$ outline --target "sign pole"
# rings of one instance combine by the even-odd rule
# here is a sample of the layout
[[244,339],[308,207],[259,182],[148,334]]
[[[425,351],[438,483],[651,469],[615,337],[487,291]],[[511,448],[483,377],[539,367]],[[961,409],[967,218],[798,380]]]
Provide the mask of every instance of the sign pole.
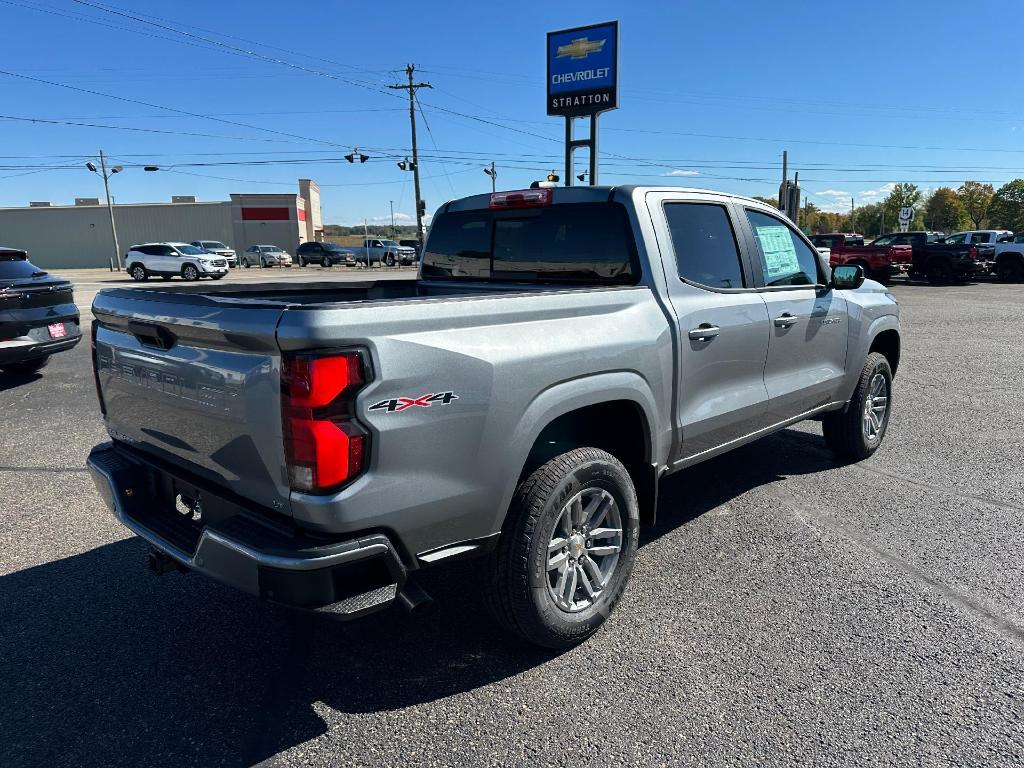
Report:
[[599,157],[598,144],[598,125],[599,113],[593,113],[590,118],[590,154],[589,177],[589,183],[592,187],[598,184],[598,161]]
[[572,187],[573,170],[574,170],[573,154],[575,148],[573,134],[573,118],[570,116],[565,116],[565,186]]

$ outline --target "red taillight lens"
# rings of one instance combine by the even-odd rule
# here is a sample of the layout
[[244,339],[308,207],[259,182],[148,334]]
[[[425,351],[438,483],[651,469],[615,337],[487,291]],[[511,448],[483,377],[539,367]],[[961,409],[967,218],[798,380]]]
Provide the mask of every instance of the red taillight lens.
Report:
[[489,208],[494,209],[513,209],[535,207],[551,205],[553,197],[551,187],[525,190],[493,193],[490,197]]
[[975,246],[971,246],[969,250],[969,254],[972,259],[976,259],[978,251],[976,247]]
[[364,382],[362,358],[356,352],[323,357],[301,356],[284,358],[282,369],[282,403],[285,451],[290,486],[294,490],[311,493],[326,493],[337,489],[357,476],[365,468],[369,437],[355,420],[353,405],[356,393]]

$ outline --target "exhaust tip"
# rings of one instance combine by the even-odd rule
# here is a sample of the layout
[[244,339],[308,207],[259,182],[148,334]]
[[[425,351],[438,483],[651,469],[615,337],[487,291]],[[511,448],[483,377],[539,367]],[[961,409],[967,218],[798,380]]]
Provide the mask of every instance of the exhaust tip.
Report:
[[398,595],[398,600],[410,613],[420,616],[428,614],[436,608],[436,604],[432,598],[414,581],[410,578],[405,583]]

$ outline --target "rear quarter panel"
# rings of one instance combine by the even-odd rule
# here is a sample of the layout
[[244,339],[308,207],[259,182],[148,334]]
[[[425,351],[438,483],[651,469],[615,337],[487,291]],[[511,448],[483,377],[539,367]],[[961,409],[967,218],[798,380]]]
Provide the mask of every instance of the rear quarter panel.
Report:
[[[285,311],[278,329],[278,343],[284,352],[329,347],[364,348],[372,362],[373,381],[360,392],[355,406],[358,417],[371,433],[369,472],[334,496],[320,497],[292,493],[292,515],[311,527],[338,532],[380,527],[396,531],[411,554],[498,532],[518,478],[536,436],[553,418],[577,407],[615,399],[633,400],[651,424],[667,427],[652,436],[652,453],[667,454],[672,414],[661,409],[672,401],[672,346],[666,319],[648,287],[533,291],[500,295],[341,306]],[[456,400],[389,411],[374,404],[451,391]]]

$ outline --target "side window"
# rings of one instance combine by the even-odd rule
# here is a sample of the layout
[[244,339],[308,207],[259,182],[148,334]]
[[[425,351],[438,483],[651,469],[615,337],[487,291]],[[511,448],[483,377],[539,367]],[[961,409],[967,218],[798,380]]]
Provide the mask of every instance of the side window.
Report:
[[176,249],[172,247],[168,246],[157,246],[157,255],[174,257],[178,257],[180,255]]
[[884,246],[893,245],[895,240],[895,235],[886,235],[888,236],[881,237],[874,241],[873,245]]
[[966,233],[963,233],[954,235],[945,238],[944,242],[950,244],[961,244],[965,243],[968,236]]
[[697,203],[666,203],[665,213],[671,235],[679,278],[712,288],[741,288],[745,287],[737,243],[726,209],[722,205]]
[[818,266],[818,254],[809,247],[789,226],[779,219],[761,212],[747,209],[746,213],[757,242],[766,287],[816,285],[819,281]]

